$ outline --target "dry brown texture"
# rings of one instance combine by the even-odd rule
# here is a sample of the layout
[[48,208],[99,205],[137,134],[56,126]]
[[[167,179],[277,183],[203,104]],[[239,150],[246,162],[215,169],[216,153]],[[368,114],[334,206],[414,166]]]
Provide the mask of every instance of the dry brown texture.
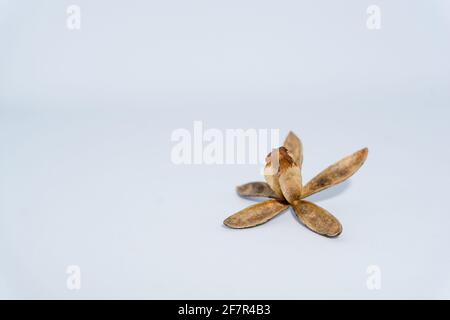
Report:
[[270,187],[279,198],[284,198],[279,183],[278,174],[279,166],[279,162],[280,156],[279,149],[275,149],[266,156],[266,164],[264,170],[264,174],[266,182],[268,183]]
[[339,221],[326,210],[312,203],[301,199],[337,184],[349,178],[361,167],[368,155],[368,149],[365,148],[337,162],[323,171],[315,177],[302,188],[301,168],[303,160],[303,149],[300,139],[294,134],[290,132],[284,143],[284,147],[275,150],[266,157],[265,176],[267,183],[261,182],[253,182],[237,187],[237,192],[242,196],[261,196],[273,198],[279,200],[269,200],[252,206],[241,211],[226,219],[223,223],[232,228],[246,228],[256,226],[266,222],[286,209],[291,205],[300,221],[310,229],[319,234],[330,237],[335,237],[342,233],[342,227]]
[[299,168],[295,163],[288,167],[280,166],[279,181],[282,192],[285,199],[291,204],[301,200],[302,196],[302,182],[301,173]]
[[366,159],[368,155],[368,150],[369,149],[365,148],[358,151],[351,155],[346,157],[332,165],[320,173],[308,182],[303,188],[303,193],[302,197],[304,198],[325,189],[340,183],[350,177],[362,166]]
[[332,215],[324,209],[310,202],[306,201],[300,201],[293,206],[294,210],[297,216],[303,224],[304,224],[310,229],[319,234],[330,237],[335,237],[342,233],[342,227],[339,221]]
[[277,198],[284,199],[279,182],[279,179],[277,175],[273,173],[272,169],[271,164],[267,164],[265,168],[265,173],[264,171],[266,181],[275,194]]
[[263,202],[255,204],[242,210],[227,218],[224,222],[225,225],[231,228],[235,228],[239,229],[252,227],[263,224],[276,216],[288,208],[289,204],[276,200],[268,200]]
[[265,178],[270,187],[274,191],[278,198],[283,199],[284,197],[283,192],[281,188],[279,179],[282,172],[285,173],[288,168],[296,167],[299,174],[300,174],[300,170],[298,168],[291,155],[285,147],[281,147],[271,152],[266,158],[265,174]]
[[303,146],[301,140],[291,131],[290,131],[285,140],[283,145],[291,154],[294,161],[298,164],[300,168],[302,167],[303,159]]
[[285,199],[291,204],[300,220],[310,229],[322,235],[333,237],[338,236],[342,231],[342,227],[339,221],[333,216],[325,210],[309,202],[301,200],[302,196],[302,186],[301,169],[298,165],[287,152],[283,152],[283,148],[280,148],[280,164],[278,172],[280,186]]
[[237,187],[236,190],[239,195],[245,197],[266,197],[270,198],[279,199],[279,197],[271,188],[266,182],[251,182]]
[[[312,179],[303,187],[302,194],[302,198],[305,198],[322,190],[326,189],[342,182],[351,177],[364,163],[368,155],[368,149],[364,148],[330,166]],[[264,189],[254,195],[255,196],[267,197],[279,199],[283,199],[284,197],[279,196],[271,190]],[[254,189],[261,188],[259,185],[265,182],[254,182],[244,185],[248,189]],[[252,196],[241,192],[242,188],[238,187],[238,193],[242,196]],[[281,188],[278,183],[279,188],[282,194]],[[252,184],[256,184],[255,186],[251,186]],[[270,185],[266,186],[270,189]]]

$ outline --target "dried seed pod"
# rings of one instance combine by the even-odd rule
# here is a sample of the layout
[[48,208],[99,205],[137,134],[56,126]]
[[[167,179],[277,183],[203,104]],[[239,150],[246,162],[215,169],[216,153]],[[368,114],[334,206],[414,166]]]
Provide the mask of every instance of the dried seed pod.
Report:
[[330,187],[340,183],[344,181],[353,175],[364,163],[368,155],[368,150],[369,149],[365,148],[358,151],[351,155],[346,157],[332,165],[320,173],[308,182],[303,188],[303,198],[307,197],[322,190]]
[[302,179],[300,169],[297,163],[293,159],[286,151],[285,147],[281,147],[279,152],[280,154],[280,163],[279,170],[278,174],[280,187],[282,191],[284,197],[291,205],[301,200],[302,194]]
[[302,223],[310,229],[315,232],[322,235],[330,237],[335,237],[342,233],[342,226],[338,220],[326,210],[310,202],[302,200],[293,205],[294,210],[297,216]]
[[227,218],[224,222],[225,225],[231,228],[235,228],[237,229],[253,227],[265,223],[279,214],[288,208],[290,204],[276,200],[268,200],[263,202],[253,205],[242,210]]
[[238,186],[236,190],[239,195],[243,197],[264,197],[276,199],[283,200],[283,198],[280,198],[271,188],[268,183],[264,182],[251,182],[246,184]]
[[[265,172],[265,179],[266,181],[277,197],[278,198],[284,198],[282,193],[281,188],[279,184],[279,180],[277,176],[277,175],[271,173],[272,168],[271,167],[270,165],[266,165]],[[269,173],[266,172],[268,171]]]
[[279,149],[275,149],[267,155],[266,160],[266,165],[264,169],[264,173],[265,179],[278,198],[283,198],[283,194],[279,183],[278,172],[280,164],[280,154]]
[[301,169],[303,161],[303,146],[301,140],[291,131],[290,131],[285,140],[283,145],[291,154],[294,161],[299,165],[300,169]]
[[300,200],[303,198],[339,183],[353,175],[362,165],[368,156],[367,147],[339,161],[326,169],[310,181],[306,186],[302,187],[302,179],[301,170],[303,159],[303,149],[301,141],[294,133],[290,132],[285,141],[284,146],[274,150],[266,157],[265,176],[267,183],[261,182],[253,182],[237,187],[237,191],[241,196],[248,197],[259,196],[277,199],[256,204],[238,212],[225,220],[224,224],[232,228],[246,228],[255,226],[265,223],[292,205],[296,214],[300,221],[313,231],[319,234],[330,237],[337,237],[342,231],[342,226],[338,220],[326,210],[310,202]]

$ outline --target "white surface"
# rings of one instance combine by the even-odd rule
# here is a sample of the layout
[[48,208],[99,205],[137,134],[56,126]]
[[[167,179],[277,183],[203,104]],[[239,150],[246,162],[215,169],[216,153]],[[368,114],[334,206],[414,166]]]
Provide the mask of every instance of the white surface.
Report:
[[[446,1],[381,1],[382,30],[368,31],[365,24],[367,3],[347,0],[345,6],[329,1],[301,3],[297,1],[177,1],[167,2],[122,1],[77,1],[82,9],[82,31],[72,33],[65,28],[65,7],[71,3],[2,1],[0,17],[0,236],[0,298],[8,298],[322,298],[450,298],[450,258],[448,254],[450,214],[448,206],[450,86],[450,8]],[[342,157],[366,145],[370,150],[368,162],[349,182],[310,198],[340,218],[345,230],[337,240],[320,237],[299,224],[290,211],[255,229],[231,230],[221,225],[224,217],[253,203],[236,195],[234,189],[237,184],[262,179],[258,165],[173,165],[170,158],[172,131],[178,128],[192,129],[193,120],[202,120],[208,128],[279,128],[283,136],[292,129],[302,137],[305,149],[304,174],[305,180]],[[66,289],[66,266],[80,265],[82,290],[74,291]],[[381,267],[382,290],[368,290],[366,269],[370,264]]]

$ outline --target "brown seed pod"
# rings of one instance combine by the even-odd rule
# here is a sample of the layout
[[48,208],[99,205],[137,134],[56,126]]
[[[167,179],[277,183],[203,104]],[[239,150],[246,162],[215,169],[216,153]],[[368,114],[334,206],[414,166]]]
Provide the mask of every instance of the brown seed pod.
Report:
[[326,210],[310,202],[302,200],[293,205],[294,210],[297,216],[302,223],[310,229],[319,234],[330,237],[335,237],[342,233],[342,226],[338,220]]
[[265,179],[271,188],[279,198],[283,198],[283,196],[279,182],[279,177],[278,175],[281,162],[287,161],[282,155],[287,154],[286,148],[283,148],[283,154],[280,152],[281,148],[278,149],[275,149],[267,155],[266,160],[266,164],[264,169],[264,173]]
[[279,153],[280,151],[280,164],[278,174],[280,187],[284,197],[291,205],[301,200],[302,192],[302,180],[300,168],[290,155],[291,154],[287,153],[285,148],[281,147]]
[[[322,190],[326,189],[342,182],[351,177],[364,163],[368,155],[368,149],[364,148],[330,166],[312,179],[303,187],[302,194],[302,199],[312,195]],[[257,193],[253,196],[267,197],[281,199],[281,198],[274,197],[272,191],[266,190]],[[260,184],[264,184],[264,182],[255,182],[244,185],[247,189],[261,189]],[[242,196],[252,196],[244,193],[242,188],[238,187],[238,193]],[[251,186],[252,184],[256,184],[255,186]]]
[[271,188],[268,183],[264,182],[251,182],[246,184],[238,186],[236,189],[237,193],[241,196],[246,197],[264,197],[283,200],[278,197],[277,195]]
[[227,218],[224,222],[225,225],[231,228],[239,229],[252,227],[263,224],[276,216],[288,208],[289,208],[289,204],[276,200],[268,200],[263,202],[253,205],[242,210]]
[[303,146],[301,140],[291,131],[290,131],[287,136],[283,144],[284,147],[289,151],[292,156],[293,160],[297,163],[300,168],[302,167],[303,159]]
[[281,172],[286,173],[287,169],[293,167],[296,171],[301,172],[298,166],[293,159],[292,156],[285,147],[281,147],[273,150],[266,158],[265,174],[265,178],[270,187],[274,191],[278,198],[283,199],[284,197],[281,188],[279,179]]
[[310,229],[319,234],[330,237],[337,237],[342,231],[342,226],[338,220],[326,210],[312,203],[301,199],[346,180],[360,168],[368,156],[368,149],[365,148],[337,162],[323,171],[302,187],[301,167],[303,160],[303,149],[301,141],[294,133],[290,132],[284,143],[284,147],[275,150],[266,157],[265,176],[267,182],[253,182],[237,187],[237,193],[244,197],[253,196],[262,196],[276,199],[256,204],[241,211],[226,219],[223,223],[232,228],[246,228],[265,223],[286,209],[291,205],[300,221]]
[[279,179],[277,175],[277,174],[272,173],[274,172],[271,164],[266,164],[265,170],[264,171],[265,179],[268,184],[275,194],[276,198],[283,199],[284,197],[279,183]]
[[351,155],[344,158],[332,165],[320,173],[308,182],[303,188],[303,198],[307,197],[313,194],[330,187],[340,183],[344,181],[353,175],[364,163],[368,155],[368,149],[364,148],[356,152]]

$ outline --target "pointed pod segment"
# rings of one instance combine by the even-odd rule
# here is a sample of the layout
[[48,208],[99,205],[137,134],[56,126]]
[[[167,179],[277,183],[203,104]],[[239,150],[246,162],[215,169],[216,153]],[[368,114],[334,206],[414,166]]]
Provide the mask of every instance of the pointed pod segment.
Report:
[[302,181],[301,172],[298,164],[294,160],[292,154],[284,147],[278,148],[279,160],[278,170],[276,176],[282,194],[285,199],[291,204],[295,202],[300,200],[302,195]]
[[291,177],[291,173],[296,172],[296,176],[300,178],[297,182],[299,182],[298,188],[301,190],[301,176],[300,171],[298,165],[294,160],[291,153],[284,147],[282,147],[273,150],[266,158],[265,174],[265,178],[267,182],[271,188],[279,198],[285,198],[289,200],[284,193],[282,189],[281,182],[280,178],[283,176],[285,178]]
[[280,198],[271,188],[266,182],[251,182],[246,184],[238,186],[236,190],[239,195],[243,197],[264,197],[276,199],[283,200],[283,198]]
[[302,223],[307,227],[313,231],[319,234],[330,237],[336,237],[342,233],[342,226],[338,219],[336,218],[324,209],[310,202],[302,200],[292,205],[297,216]]
[[238,229],[254,227],[265,223],[273,218],[288,208],[289,204],[276,200],[269,200],[253,205],[242,210],[227,218],[224,222],[225,225],[229,227]]
[[320,173],[308,182],[303,188],[303,192],[302,197],[304,198],[325,189],[340,183],[344,181],[353,175],[364,163],[367,158],[368,154],[368,149],[364,148],[356,152],[351,155],[344,158],[332,165]]
[[284,198],[291,204],[300,201],[302,198],[302,179],[300,171],[297,165],[280,169],[279,182]]
[[291,131],[290,131],[285,140],[283,145],[292,155],[293,160],[297,163],[300,168],[302,167],[303,159],[303,146],[301,140]]

